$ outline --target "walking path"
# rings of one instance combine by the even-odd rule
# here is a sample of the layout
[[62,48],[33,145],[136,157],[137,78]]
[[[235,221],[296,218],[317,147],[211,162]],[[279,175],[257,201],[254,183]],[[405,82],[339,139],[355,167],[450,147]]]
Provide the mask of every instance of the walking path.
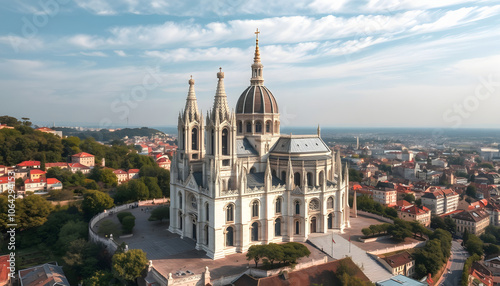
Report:
[[[367,254],[365,250],[363,250],[354,244],[350,242],[338,234],[330,233],[323,234],[311,234],[309,237],[309,241],[336,259],[344,258],[347,256],[351,256],[354,263],[358,265],[368,278],[373,282],[384,280],[391,278],[392,274],[375,260]],[[335,242],[334,244],[332,241],[332,235]]]

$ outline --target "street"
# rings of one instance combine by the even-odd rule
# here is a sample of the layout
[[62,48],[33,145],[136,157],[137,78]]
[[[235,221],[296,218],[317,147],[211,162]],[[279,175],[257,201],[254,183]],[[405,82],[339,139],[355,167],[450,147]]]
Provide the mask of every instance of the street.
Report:
[[452,255],[450,259],[451,263],[450,267],[451,273],[448,273],[448,270],[445,271],[443,275],[443,280],[439,285],[448,286],[453,286],[460,285],[460,282],[462,275],[464,264],[469,255],[467,251],[461,246],[461,241],[452,240]]

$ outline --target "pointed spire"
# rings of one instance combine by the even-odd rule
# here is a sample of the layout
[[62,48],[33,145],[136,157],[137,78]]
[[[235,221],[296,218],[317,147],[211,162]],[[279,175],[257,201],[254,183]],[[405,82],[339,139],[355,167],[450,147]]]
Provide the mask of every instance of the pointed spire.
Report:
[[340,150],[336,152],[336,159],[335,166],[336,164],[337,182],[337,187],[338,185],[340,189],[340,186],[342,182],[342,165],[340,155]]
[[288,163],[287,174],[288,172],[287,185],[287,189],[292,190],[294,186],[294,176],[292,164],[291,158],[289,155]]
[[267,161],[265,173],[265,177],[266,179],[268,178],[272,178],[272,173],[271,171],[269,158],[268,157]]
[[258,36],[260,32],[257,28],[255,33],[256,35],[256,45],[254,57],[254,62],[251,67],[252,68],[252,72],[251,85],[256,85],[260,86],[263,85],[264,80],[263,75],[263,66],[261,62],[260,56],[259,43]]
[[320,137],[321,131],[320,126],[318,123],[317,133],[318,137]]
[[230,114],[225,91],[224,82],[224,72],[221,72],[222,68],[219,68],[219,72],[217,74],[218,81],[216,93],[214,101],[214,104],[212,112],[212,116],[216,122],[221,122],[225,120],[230,120]]
[[198,109],[194,86],[194,80],[191,76],[188,82],[189,84],[189,89],[185,107],[184,112],[184,122],[189,122],[199,120],[200,113]]

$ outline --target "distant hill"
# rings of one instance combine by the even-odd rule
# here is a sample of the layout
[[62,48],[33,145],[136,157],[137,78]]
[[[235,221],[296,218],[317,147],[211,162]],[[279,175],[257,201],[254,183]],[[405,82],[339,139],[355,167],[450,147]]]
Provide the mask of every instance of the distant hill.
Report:
[[82,131],[70,128],[59,127],[55,127],[51,129],[62,131],[64,136],[73,136],[81,138],[79,139],[84,139],[92,136],[95,140],[103,142],[107,142],[115,140],[119,140],[126,136],[130,137],[137,136],[150,136],[159,133],[164,134],[163,132],[156,129],[152,129],[147,127],[137,128],[126,128],[118,130],[111,132],[109,130],[91,131]]

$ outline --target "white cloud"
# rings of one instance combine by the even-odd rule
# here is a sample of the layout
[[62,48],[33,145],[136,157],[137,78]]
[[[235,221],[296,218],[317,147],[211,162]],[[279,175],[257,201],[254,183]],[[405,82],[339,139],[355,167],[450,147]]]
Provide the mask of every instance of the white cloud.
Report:
[[95,57],[107,57],[107,54],[104,53],[100,51],[95,51],[91,52],[80,52],[81,55]]
[[0,36],[0,45],[4,45],[9,47],[14,53],[29,51],[34,51],[42,49],[44,46],[44,40],[39,37],[32,37],[28,38],[19,36],[14,34],[10,34],[5,36]]
[[122,57],[126,57],[128,55],[122,50],[114,50],[114,51],[117,55]]

